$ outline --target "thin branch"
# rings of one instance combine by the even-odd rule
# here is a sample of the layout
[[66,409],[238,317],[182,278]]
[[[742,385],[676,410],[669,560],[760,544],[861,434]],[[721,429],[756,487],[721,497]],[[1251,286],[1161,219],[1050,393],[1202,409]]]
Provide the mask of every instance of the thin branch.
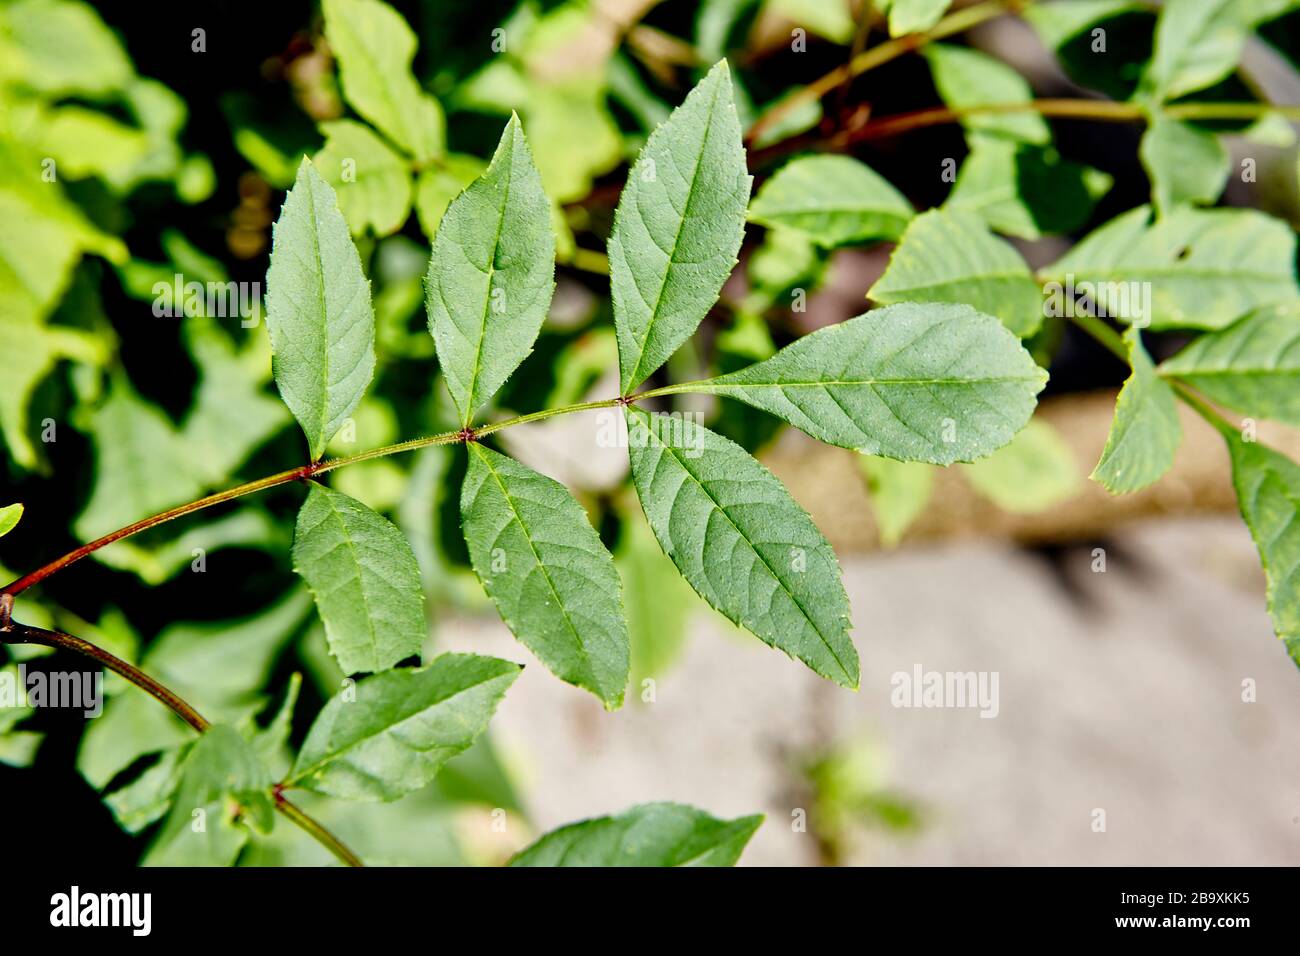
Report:
[[[12,620],[11,613],[14,598],[9,593],[0,596],[0,644],[33,644],[72,651],[95,660],[159,700],[200,734],[212,725],[195,708],[177,694],[139,669],[91,642],[67,633],[31,626]],[[280,787],[273,788],[276,809],[327,848],[346,865],[360,867],[365,865],[343,842],[312,817],[283,797]]]
[[234,487],[140,520],[77,548],[1,588],[0,595],[15,596],[79,560],[112,543],[175,519],[236,498],[300,480],[304,480],[349,465],[426,447],[464,442],[471,436],[482,436],[510,427],[573,412],[615,405],[618,400],[612,399],[601,402],[581,403],[524,415],[479,427],[467,433],[463,430],[443,433],[386,446],[351,456],[298,467]]
[[754,142],[767,130],[795,109],[817,100],[853,78],[933,41],[964,31],[986,20],[1022,8],[1029,0],[991,0],[949,14],[928,31],[895,38],[879,44],[855,56],[847,63],[830,72],[773,105],[754,122],[745,137],[747,142]]

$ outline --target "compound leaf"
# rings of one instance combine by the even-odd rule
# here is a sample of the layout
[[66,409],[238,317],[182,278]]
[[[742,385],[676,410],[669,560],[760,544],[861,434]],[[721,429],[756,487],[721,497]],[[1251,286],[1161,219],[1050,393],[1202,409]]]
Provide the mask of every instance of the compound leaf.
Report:
[[469,443],[469,465],[462,488],[461,505],[462,524],[473,567],[512,632],[560,678],[597,695],[610,710],[621,705],[629,670],[629,639],[622,598],[622,586],[612,558],[590,524],[583,509],[563,485],[477,443]]
[[267,278],[267,321],[273,349],[273,373],[282,397],[304,430],[313,460],[319,459],[328,443],[359,403],[373,375],[375,326],[369,285],[334,192],[308,160],[304,159],[277,221]]
[[824,442],[896,459],[942,464],[977,459],[1008,443],[1029,418],[1048,375],[1000,322],[965,305],[904,303],[878,309],[798,339],[771,358],[731,374],[681,387],[691,391],[729,396],[774,414]]
[[1152,184],[1152,195],[1155,207],[1163,216],[1180,203],[1210,204],[1217,200],[1224,188],[1229,174],[1230,156],[1216,135],[1184,122],[1168,118],[1157,112],[1153,117],[1142,139],[1139,152],[1142,163]]
[[622,391],[626,394],[652,374],[695,330],[713,304],[735,264],[742,238],[750,184],[727,64],[721,60],[664,123],[652,133],[631,171],[617,207],[614,229],[608,245],[614,311],[618,340]]
[[329,647],[344,673],[383,671],[402,659],[419,653],[427,631],[422,605],[423,593],[418,565],[408,541],[390,521],[349,496],[313,483],[297,518],[293,548],[294,567],[312,591],[325,626]]
[[685,866],[733,866],[763,819],[761,814],[725,821],[689,806],[667,802],[638,805],[618,815],[595,818],[568,825],[547,834],[511,859],[510,866],[554,867],[559,866],[609,867],[614,866],[662,867]]
[[629,405],[627,411],[629,452],[634,481],[644,510],[660,545],[692,587],[717,610],[767,643],[804,662],[817,673],[851,689],[859,684],[859,661],[850,636],[849,607],[836,556],[807,513],[795,502],[781,482],[741,447],[694,422],[677,417],[655,416]]
[[550,220],[550,207],[517,116],[510,117],[489,169],[450,204],[439,224],[426,279],[426,298],[430,328],[451,395],[465,425],[529,354],[546,315],[554,288],[555,239]]
[[286,784],[342,798],[389,802],[427,785],[449,759],[465,750],[483,732],[505,692],[522,670],[518,664],[490,657],[446,653],[426,667],[396,669],[364,679],[327,702],[310,729]]

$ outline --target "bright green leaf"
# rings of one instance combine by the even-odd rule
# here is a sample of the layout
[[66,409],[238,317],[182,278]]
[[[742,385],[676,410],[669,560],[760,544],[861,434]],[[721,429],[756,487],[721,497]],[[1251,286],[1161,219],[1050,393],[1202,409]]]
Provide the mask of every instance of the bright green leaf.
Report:
[[896,461],[888,458],[865,455],[858,459],[865,477],[882,546],[889,549],[895,547],[907,529],[923,510],[930,499],[933,487],[934,469],[925,463]]
[[20,503],[15,503],[0,508],[0,537],[2,537],[10,532],[19,522],[23,514],[24,506]]
[[[238,732],[229,726],[217,725],[206,730],[189,750],[181,770],[181,777],[172,809],[162,824],[142,862],[146,866],[231,866],[249,837],[246,821],[266,833],[270,828],[274,812],[269,791],[273,781],[269,771]],[[203,813],[203,828],[194,826],[196,811]]]
[[339,64],[344,97],[354,109],[417,159],[423,161],[439,156],[445,148],[445,117],[437,100],[421,91],[411,67],[416,47],[416,37],[403,17],[389,5],[378,0],[323,0],[326,39]]
[[750,184],[727,64],[723,60],[696,86],[666,122],[653,132],[629,174],[618,205],[609,248],[612,293],[620,356],[621,390],[626,394],[652,374],[692,334],[712,306],[734,266],[743,235]]
[[881,239],[896,240],[914,214],[910,204],[894,187],[862,162],[847,156],[813,156],[794,160],[782,167],[759,191],[750,208],[750,219],[766,226],[787,227],[805,234],[822,246],[833,247]]
[[1160,368],[1161,373],[1186,381],[1216,401],[1251,416],[1300,425],[1300,305],[1288,305],[1264,308],[1220,331],[1200,336]]
[[1132,0],[1055,0],[1055,2],[1039,2],[1028,5],[1023,11],[1024,18],[1034,27],[1043,43],[1050,50],[1056,52],[1067,42],[1102,21],[1140,7]]
[[[943,44],[927,44],[921,51],[929,63],[936,87],[945,104],[956,109],[962,109],[992,104],[1028,102],[1033,99],[1033,92],[1028,83],[1019,73],[992,56],[970,48]],[[1045,120],[1031,111],[1001,113],[977,112],[962,117],[961,122],[967,132],[993,134],[1020,142],[1043,144],[1050,142],[1051,134]]]
[[436,343],[440,364],[463,424],[470,424],[477,409],[486,403],[530,353],[546,315],[554,288],[555,237],[550,224],[550,207],[517,117],[511,116],[488,171],[450,204],[437,231],[426,279],[426,297],[430,331]]
[[313,159],[323,178],[335,188],[339,206],[353,233],[359,235],[369,229],[377,236],[386,236],[400,229],[410,212],[412,199],[411,171],[408,163],[365,125],[349,120],[339,120],[320,124],[320,129],[326,140],[325,146]]
[[630,406],[627,410],[629,452],[633,476],[642,506],[660,544],[693,588],[717,610],[767,643],[804,662],[817,673],[849,688],[859,685],[859,658],[850,638],[849,607],[837,559],[822,534],[777,478],[742,448],[687,418],[654,415]]
[[0,76],[49,96],[78,95],[102,96],[124,87],[132,77],[131,63],[121,43],[90,4],[63,0],[21,0],[0,8]]
[[890,36],[897,37],[912,33],[924,32],[933,27],[943,16],[953,0],[875,0],[875,6],[882,15],[887,15]]
[[1296,236],[1288,224],[1253,210],[1177,208],[1152,224],[1150,207],[1143,206],[1124,213],[1092,232],[1042,273],[1054,280],[1048,287],[1069,282],[1113,318],[1155,330],[1174,328],[1218,329],[1260,306],[1300,298],[1295,276]]
[[422,171],[417,178],[415,192],[415,205],[421,228],[427,237],[435,236],[447,207],[460,193],[483,173],[485,166],[478,157],[450,153],[441,164]]
[[761,814],[725,821],[689,806],[671,803],[652,803],[636,806],[619,815],[595,818],[568,825],[547,834],[511,859],[510,866],[557,867],[613,867],[733,866],[763,820]]
[[904,233],[884,274],[868,292],[869,298],[882,304],[902,302],[953,302],[966,304],[981,312],[995,316],[1022,339],[1035,331],[1043,318],[1043,296],[1040,287],[1018,252],[1010,244],[991,234],[983,223],[969,212],[931,210],[915,218]]
[[447,760],[466,749],[485,729],[503,695],[522,669],[508,661],[468,654],[444,654],[422,669],[403,668],[368,677],[329,701],[313,723],[286,783],[344,799],[391,801],[427,785]]
[[1221,194],[1229,174],[1230,156],[1216,135],[1183,122],[1167,118],[1157,112],[1143,137],[1139,151],[1142,163],[1152,184],[1153,201],[1157,210],[1164,216],[1176,205],[1183,203],[1213,204]]
[[906,303],[876,310],[800,338],[768,360],[731,374],[682,387],[691,391],[725,395],[770,412],[823,441],[869,454],[941,464],[978,459],[1007,443],[1028,420],[1047,377],[1013,335],[996,320],[964,305]]
[[688,625],[693,611],[704,607],[699,599],[683,579],[672,562],[663,552],[646,523],[630,513],[621,511],[620,536],[614,554],[615,563],[624,586],[630,643],[632,682],[637,688],[646,677],[660,682],[668,670],[680,656],[688,637]]
[[965,475],[975,489],[1006,511],[1017,513],[1032,513],[1044,510],[1075,495],[1081,487],[1079,469],[1069,446],[1053,428],[1044,422],[1036,419],[1030,421],[1011,443],[983,461],[963,466]]
[[1168,0],[1162,7],[1156,29],[1154,50],[1142,82],[1142,92],[1160,101],[1174,99],[1221,81],[1236,68],[1247,38],[1258,23],[1281,12],[1290,0]]
[[358,405],[374,373],[374,321],[369,284],[332,188],[304,158],[276,225],[267,281],[267,320],[274,352],[273,371],[281,395],[303,428],[314,461],[323,454],[325,446]]
[[1149,356],[1142,345],[1138,328],[1131,326],[1124,332],[1132,370],[1118,397],[1114,419],[1101,457],[1091,477],[1114,495],[1136,491],[1159,479],[1171,466],[1182,435],[1178,414],[1176,397],[1171,387],[1158,376]]
[[1300,467],[1285,456],[1259,443],[1245,441],[1235,432],[1225,429],[1224,434],[1231,454],[1234,484],[1242,515],[1256,543],[1267,579],[1268,606],[1276,632],[1292,659],[1300,665],[1300,571]]
[[581,508],[564,486],[499,453],[472,442],[461,497],[462,526],[474,569],[512,632],[561,679],[592,692],[611,710],[621,706],[629,669],[629,642],[622,602],[622,586],[612,559]]
[[409,544],[399,530],[387,519],[348,496],[314,483],[298,515],[293,547],[294,567],[311,588],[325,626],[330,650],[345,673],[382,671],[403,659],[419,653],[427,632],[419,568]]

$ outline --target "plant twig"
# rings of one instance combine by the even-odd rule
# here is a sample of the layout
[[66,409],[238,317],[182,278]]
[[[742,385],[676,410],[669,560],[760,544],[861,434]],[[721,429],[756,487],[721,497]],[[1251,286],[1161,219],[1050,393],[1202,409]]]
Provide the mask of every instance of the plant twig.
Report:
[[[0,595],[15,596],[79,560],[112,543],[172,520],[236,498],[296,481],[310,478],[345,466],[430,446],[453,444],[467,440],[466,431],[458,430],[390,445],[342,458],[323,461],[288,470],[234,487],[140,520],[87,543],[10,583],[0,590]],[[576,404],[528,414],[479,427],[469,433],[474,436],[482,436],[516,425],[539,421],[562,414],[615,405],[618,399]]]
[[842,84],[870,70],[933,41],[964,31],[988,19],[1020,8],[1031,0],[989,0],[949,14],[928,31],[894,38],[867,49],[844,64],[774,104],[753,123],[745,137],[747,142],[754,142],[767,130],[792,111],[808,103],[819,99]]
[[[0,644],[33,644],[72,651],[95,660],[159,700],[199,733],[205,732],[211,725],[195,708],[177,694],[139,669],[91,642],[67,633],[23,624],[11,618],[12,594],[2,594],[0,598]],[[282,796],[278,787],[273,790],[276,809],[327,848],[346,865],[360,867],[364,865],[361,860],[324,826]]]

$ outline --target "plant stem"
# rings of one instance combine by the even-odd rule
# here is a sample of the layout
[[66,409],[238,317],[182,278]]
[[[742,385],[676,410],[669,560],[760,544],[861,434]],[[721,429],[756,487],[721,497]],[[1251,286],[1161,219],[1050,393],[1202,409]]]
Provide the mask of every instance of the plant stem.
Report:
[[[164,704],[200,734],[212,725],[195,708],[177,694],[139,669],[91,642],[67,633],[26,625],[13,620],[10,615],[13,602],[12,594],[0,595],[0,644],[33,644],[72,651],[90,658],[117,673]],[[361,860],[321,824],[285,798],[278,787],[273,791],[276,809],[327,848],[346,865],[357,867],[364,866]]]
[[360,868],[366,865],[347,846],[320,823],[295,804],[290,801],[277,789],[274,794],[276,809],[317,840],[347,866]]
[[746,140],[752,142],[786,115],[809,102],[819,99],[842,84],[870,70],[933,41],[964,31],[990,18],[1021,8],[1032,0],[989,0],[949,14],[928,31],[895,38],[879,44],[855,56],[846,64],[833,70],[772,106],[753,123],[746,135]]
[[1130,359],[1127,347],[1122,338],[1119,334],[1098,317],[1076,310],[1069,317],[1075,324],[1112,353],[1125,365],[1129,365]]
[[[426,447],[464,442],[469,437],[462,431],[453,431],[390,445],[347,457],[323,461],[288,470],[234,487],[140,520],[83,545],[7,585],[0,591],[0,595],[15,596],[75,562],[114,542],[194,512],[243,496],[296,481],[303,480],[349,465]],[[575,404],[533,413],[482,426],[472,430],[473,437],[479,437],[516,425],[529,423],[564,414],[618,404],[618,398],[604,401]]]

